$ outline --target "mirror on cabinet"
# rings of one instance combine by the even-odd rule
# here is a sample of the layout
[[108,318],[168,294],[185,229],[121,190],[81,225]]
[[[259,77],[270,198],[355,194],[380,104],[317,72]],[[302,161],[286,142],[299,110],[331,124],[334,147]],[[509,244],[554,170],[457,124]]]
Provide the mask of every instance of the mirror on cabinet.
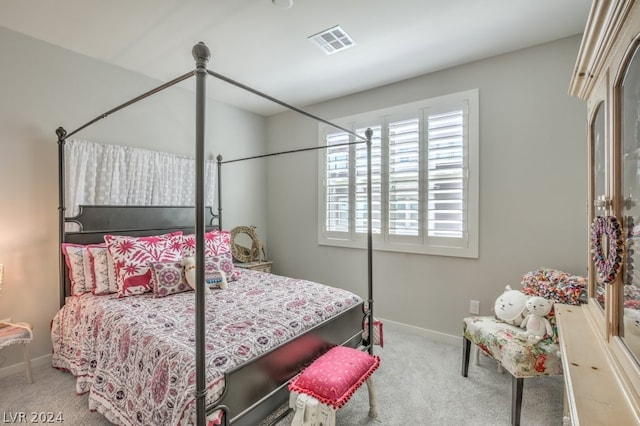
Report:
[[[591,126],[591,147],[592,169],[593,213],[593,217],[602,216],[607,215],[607,209],[606,172],[605,129],[605,113],[604,102],[600,102],[595,109],[595,113]],[[594,277],[595,287],[593,296],[601,308],[604,310],[605,302],[605,285],[601,279],[597,275]],[[608,244],[603,244],[605,250]]]
[[619,93],[621,117],[622,157],[622,175],[620,192],[624,234],[624,242],[626,253],[625,265],[622,276],[623,303],[622,316],[623,320],[620,325],[620,335],[636,358],[640,360],[640,50],[637,46],[625,70]]

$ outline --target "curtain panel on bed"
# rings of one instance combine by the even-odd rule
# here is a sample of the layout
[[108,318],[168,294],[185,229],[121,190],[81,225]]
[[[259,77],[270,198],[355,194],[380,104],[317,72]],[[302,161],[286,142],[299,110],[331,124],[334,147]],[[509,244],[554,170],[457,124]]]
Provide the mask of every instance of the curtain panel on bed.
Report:
[[[82,140],[67,140],[65,149],[66,203],[66,217],[78,215],[80,205],[158,205],[191,206],[195,205],[195,162],[193,158],[168,153],[114,145],[103,144]],[[205,171],[205,204],[213,207],[215,198],[216,161],[207,161]]]

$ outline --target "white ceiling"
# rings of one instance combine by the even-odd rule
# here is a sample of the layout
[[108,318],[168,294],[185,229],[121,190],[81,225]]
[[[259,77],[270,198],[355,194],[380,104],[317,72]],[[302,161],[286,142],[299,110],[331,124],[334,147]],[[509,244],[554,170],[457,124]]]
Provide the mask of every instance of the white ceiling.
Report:
[[[585,27],[591,0],[295,0],[292,9],[279,9],[268,0],[2,0],[0,4],[0,25],[7,28],[118,66],[147,75],[164,83],[193,69],[192,46],[200,41],[204,41],[213,53],[208,68],[289,103],[300,107],[442,69],[581,33]],[[207,79],[209,97],[265,115],[281,111],[281,107],[222,82]],[[354,39],[357,46],[328,56],[306,37],[338,24]]]

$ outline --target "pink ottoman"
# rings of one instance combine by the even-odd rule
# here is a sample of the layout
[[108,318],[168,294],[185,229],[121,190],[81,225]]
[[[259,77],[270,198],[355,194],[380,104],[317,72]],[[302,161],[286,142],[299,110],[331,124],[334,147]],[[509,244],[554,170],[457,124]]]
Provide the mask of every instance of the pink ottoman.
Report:
[[377,418],[375,395],[372,381],[370,377],[380,364],[380,358],[359,350],[342,346],[336,346],[318,358],[300,374],[292,379],[288,387],[291,392],[289,405],[296,411],[292,424],[293,426],[314,425],[331,426],[335,425],[335,411],[347,403],[355,391],[365,382],[367,383],[370,404],[369,417]]

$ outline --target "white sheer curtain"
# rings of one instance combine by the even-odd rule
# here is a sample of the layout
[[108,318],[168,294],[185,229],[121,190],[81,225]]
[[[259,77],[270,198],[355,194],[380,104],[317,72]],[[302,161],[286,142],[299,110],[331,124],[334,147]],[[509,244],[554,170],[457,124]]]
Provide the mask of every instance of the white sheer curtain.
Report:
[[[65,201],[67,218],[79,214],[79,205],[160,205],[191,206],[195,205],[195,160],[190,157],[129,147],[103,144],[81,140],[67,140],[65,144],[65,168],[66,186]],[[214,207],[215,195],[216,161],[207,161],[205,167],[205,205]]]

